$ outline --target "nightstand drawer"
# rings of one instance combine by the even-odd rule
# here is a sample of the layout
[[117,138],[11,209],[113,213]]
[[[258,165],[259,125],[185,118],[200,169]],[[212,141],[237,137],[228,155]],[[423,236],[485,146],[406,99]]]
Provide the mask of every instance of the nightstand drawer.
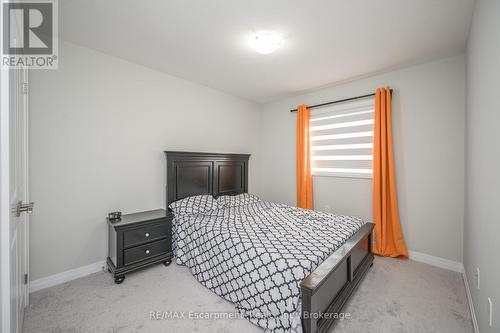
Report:
[[157,239],[166,237],[170,231],[168,227],[170,223],[164,223],[152,226],[150,225],[128,231],[124,231],[123,236],[123,244],[124,248],[128,248],[148,242]]
[[124,250],[124,264],[127,265],[153,257],[167,252],[169,245],[167,239],[160,240]]

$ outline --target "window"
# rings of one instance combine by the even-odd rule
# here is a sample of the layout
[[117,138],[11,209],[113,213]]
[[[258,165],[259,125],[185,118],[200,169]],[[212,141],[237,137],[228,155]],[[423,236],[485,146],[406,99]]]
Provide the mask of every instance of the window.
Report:
[[372,97],[367,99],[327,106],[317,110],[311,111],[310,119],[311,166],[313,175],[343,177],[371,178],[373,173],[373,141],[374,119],[374,101]]

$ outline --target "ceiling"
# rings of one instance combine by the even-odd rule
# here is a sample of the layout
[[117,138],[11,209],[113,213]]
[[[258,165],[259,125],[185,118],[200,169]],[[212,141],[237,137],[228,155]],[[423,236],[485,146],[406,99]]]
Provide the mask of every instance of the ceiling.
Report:
[[[403,66],[463,52],[465,47],[474,4],[474,0],[313,0],[143,0],[60,0],[60,35],[62,39],[220,90],[259,103],[267,102],[322,86]],[[248,35],[255,30],[277,30],[286,36],[285,45],[271,55],[258,54],[249,48],[247,41]]]

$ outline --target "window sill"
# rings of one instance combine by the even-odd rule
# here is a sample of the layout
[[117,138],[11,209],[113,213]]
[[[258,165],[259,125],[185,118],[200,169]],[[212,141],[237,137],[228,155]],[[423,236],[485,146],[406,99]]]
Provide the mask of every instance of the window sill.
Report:
[[341,178],[345,178],[364,179],[373,179],[373,175],[371,174],[347,174],[349,173],[343,174],[321,173],[317,173],[317,172],[311,175],[314,177],[326,177]]

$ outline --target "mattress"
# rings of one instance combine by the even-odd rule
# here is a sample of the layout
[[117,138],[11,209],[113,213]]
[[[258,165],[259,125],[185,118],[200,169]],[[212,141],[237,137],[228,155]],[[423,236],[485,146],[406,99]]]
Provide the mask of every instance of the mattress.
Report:
[[253,323],[261,327],[267,332],[301,332],[300,309],[300,282],[359,229],[365,222],[357,217],[337,215],[313,211],[265,201],[259,201],[239,206],[215,209],[207,212],[195,214],[175,215],[173,222],[173,248],[177,264],[187,266],[198,281],[221,297],[235,304],[237,311]]

